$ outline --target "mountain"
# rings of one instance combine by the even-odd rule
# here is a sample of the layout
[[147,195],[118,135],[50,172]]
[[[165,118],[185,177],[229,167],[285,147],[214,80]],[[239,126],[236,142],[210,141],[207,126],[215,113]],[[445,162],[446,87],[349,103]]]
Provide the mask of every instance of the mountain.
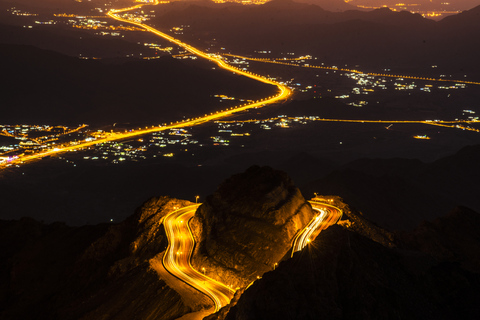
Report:
[[469,76],[476,76],[480,69],[479,61],[471,54],[472,49],[480,46],[477,35],[480,30],[475,23],[469,23],[470,16],[475,17],[476,8],[463,13],[467,20],[456,18],[461,29],[461,33],[449,31],[448,23],[439,23],[406,11],[396,12],[383,8],[370,11],[349,10],[342,12],[333,12],[327,11],[316,5],[283,0],[279,1],[274,0],[261,6],[208,8],[197,4],[163,14],[158,14],[153,21],[155,25],[167,28],[179,25],[190,25],[185,31],[184,39],[199,46],[207,47],[213,43],[217,47],[223,47],[235,54],[251,55],[258,51],[272,51],[271,56],[279,56],[288,52],[298,54],[309,54],[316,57],[322,62],[335,65],[356,64],[366,68],[403,67],[413,71],[419,67],[430,67],[435,64],[444,67],[451,72],[468,71]]
[[291,179],[283,172],[266,167],[252,166],[243,173],[234,175],[222,183],[214,194],[206,198],[205,202],[198,209],[191,223],[197,245],[195,249],[195,257],[191,263],[198,269],[202,266],[210,270],[216,270],[215,277],[225,283],[233,283],[234,287],[244,287],[265,272],[271,270],[276,262],[282,259],[291,248],[291,244],[298,232],[315,216],[313,211]]
[[476,28],[480,27],[480,4],[472,9],[464,11],[456,15],[446,17],[440,21],[440,24],[450,28],[458,29],[462,28],[466,29],[471,28]]
[[32,219],[26,218],[16,221],[0,221],[0,262],[0,318],[5,319],[146,319],[151,318],[174,319],[193,310],[203,308],[202,303],[209,304],[200,298],[196,304],[183,300],[179,294],[168,285],[168,276],[162,276],[156,271],[159,264],[156,257],[167,247],[167,239],[159,220],[174,207],[188,204],[188,202],[171,199],[166,196],[149,200],[133,215],[121,223],[79,227],[68,227],[61,223],[45,225]]
[[477,211],[480,207],[474,183],[480,176],[477,164],[480,158],[480,145],[464,147],[454,155],[440,159],[431,163],[424,163],[418,160],[396,159],[361,159],[348,163],[318,180],[307,184],[301,190],[307,196],[316,192],[320,194],[333,194],[341,196],[350,205],[363,212],[367,218],[390,230],[402,230],[413,229],[423,220],[432,220],[458,205],[465,205]]
[[[331,197],[334,204],[342,209],[343,215],[338,224],[324,231],[310,244],[291,258],[288,253],[293,235],[312,218],[311,208],[286,174],[267,167],[254,166],[228,179],[199,208],[190,225],[197,243],[192,264],[197,270],[199,263],[207,266],[211,277],[232,282],[241,287],[230,304],[207,319],[307,319],[323,317],[327,319],[376,318],[451,319],[457,316],[463,319],[477,319],[480,313],[477,303],[480,296],[480,271],[478,262],[480,215],[471,209],[459,206],[447,215],[421,224],[413,231],[393,233],[380,227],[337,197]],[[162,259],[168,244],[162,221],[165,215],[179,207],[191,205],[188,201],[162,196],[149,199],[123,222],[70,228],[62,223],[44,224],[29,218],[13,221],[0,220],[0,318],[8,319],[175,319],[211,308],[212,302],[193,288],[177,280],[163,268]],[[405,172],[417,164],[411,163],[403,166]],[[280,262],[277,268],[272,268],[275,261]],[[388,167],[378,170],[388,172]]]
[[275,272],[269,272],[247,289],[224,319],[312,319],[316,318],[331,319],[373,319],[378,318],[391,319],[395,318],[422,319],[451,319],[458,317],[465,319],[475,319],[480,314],[475,302],[479,297],[478,290],[480,283],[479,275],[469,272],[454,265],[437,263],[428,256],[409,251],[400,251],[386,248],[364,237],[337,226],[333,226],[324,232],[305,250],[297,254],[291,259],[281,263]]
[[457,207],[446,215],[435,219],[432,221],[424,221],[410,233],[402,233],[401,237],[406,246],[420,251],[430,255],[441,261],[445,260],[459,265],[463,268],[472,272],[480,273],[480,260],[478,254],[480,247],[478,226],[480,225],[480,215],[476,212],[465,207]]
[[353,10],[358,9],[357,7],[350,4],[342,0],[298,0],[295,2],[303,3],[307,3],[316,5],[326,10],[333,12],[339,12],[349,10]]
[[[207,319],[352,319],[453,319],[458,317],[464,319],[477,319],[480,315],[477,302],[479,298],[480,278],[478,271],[478,258],[475,254],[480,244],[478,234],[480,214],[464,208],[458,208],[449,215],[423,227],[410,235],[413,242],[401,248],[397,246],[386,246],[354,231],[349,227],[333,226],[320,234],[313,243],[290,259],[281,263],[276,270],[267,273],[244,292],[226,315],[220,312]],[[463,258],[461,266],[454,258],[459,256]]]

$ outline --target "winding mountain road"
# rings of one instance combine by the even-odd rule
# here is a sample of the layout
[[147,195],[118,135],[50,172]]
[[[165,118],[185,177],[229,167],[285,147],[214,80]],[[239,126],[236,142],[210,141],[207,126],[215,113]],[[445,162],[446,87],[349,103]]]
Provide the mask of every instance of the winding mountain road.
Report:
[[[163,258],[163,265],[171,274],[208,296],[214,302],[215,312],[219,310],[229,303],[235,291],[227,286],[207,276],[203,273],[193,268],[191,264],[191,260],[195,243],[189,224],[190,219],[194,217],[196,211],[200,204],[193,205],[181,208],[170,213],[164,218],[163,222],[169,244]],[[314,199],[310,201],[314,210],[319,213],[312,220],[298,235],[294,241],[292,254],[302,249],[323,230],[336,223],[342,217],[342,211],[336,207]]]
[[309,202],[314,210],[318,213],[312,220],[297,236],[294,241],[292,251],[292,257],[295,252],[300,251],[309,243],[315,239],[321,231],[326,229],[330,226],[337,223],[342,216],[342,210],[332,205],[327,204],[314,198],[315,199],[310,200]]
[[191,264],[191,258],[195,244],[193,236],[188,223],[195,213],[200,204],[188,206],[172,212],[166,216],[163,221],[169,243],[168,247],[163,258],[163,265],[174,276],[195,288],[206,295],[211,298],[215,306],[215,312],[229,303],[235,291],[223,284],[209,277],[193,268]]

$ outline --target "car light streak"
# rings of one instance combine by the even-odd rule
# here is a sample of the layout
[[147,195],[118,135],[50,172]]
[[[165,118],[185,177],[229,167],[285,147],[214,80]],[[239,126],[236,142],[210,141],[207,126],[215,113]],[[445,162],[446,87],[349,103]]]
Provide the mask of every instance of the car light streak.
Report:
[[234,290],[196,270],[191,264],[191,257],[193,253],[194,243],[194,239],[189,225],[189,221],[194,215],[196,210],[201,204],[197,204],[188,206],[172,212],[165,217],[163,221],[169,243],[168,247],[163,258],[163,265],[171,274],[208,296],[214,302],[215,312],[229,303],[234,294]]
[[314,240],[315,238],[321,231],[338,222],[342,215],[342,210],[334,206],[318,201],[314,199],[309,201],[313,209],[319,213],[312,220],[304,229],[300,231],[296,238],[294,240],[292,250],[292,257],[295,252],[300,251],[310,242]]
[[[214,302],[215,312],[229,303],[235,291],[223,284],[205,275],[205,269],[202,268],[203,273],[192,267],[191,260],[195,244],[192,232],[189,226],[189,222],[193,217],[197,209],[201,204],[194,204],[174,211],[170,213],[163,218],[163,222],[169,244],[162,260],[163,264],[167,271],[179,279],[208,296]],[[302,249],[322,231],[338,221],[342,215],[342,211],[338,208],[313,199],[311,202],[313,209],[319,213],[312,220],[299,234],[295,239],[292,250],[292,254]]]

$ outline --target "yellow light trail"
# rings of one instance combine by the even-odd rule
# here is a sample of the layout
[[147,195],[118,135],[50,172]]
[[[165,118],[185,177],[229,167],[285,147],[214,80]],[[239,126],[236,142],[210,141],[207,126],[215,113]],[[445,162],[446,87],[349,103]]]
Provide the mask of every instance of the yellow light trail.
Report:
[[[111,10],[106,14],[115,20],[132,24],[140,27],[175,44],[193,54],[215,63],[220,67],[231,72],[245,76],[264,83],[276,86],[279,88],[280,92],[277,96],[274,96],[275,99],[272,103],[285,98],[291,93],[290,89],[286,86],[260,75],[247,71],[242,70],[228,64],[222,56],[218,54],[210,54],[202,51],[169,35],[143,23],[123,18],[117,15],[119,13],[142,7],[144,5],[139,5],[128,8]],[[283,96],[284,91],[288,95]]]
[[[85,141],[65,146],[56,146],[55,148],[29,155],[22,155],[8,161],[0,163],[0,169],[4,168],[9,165],[17,164],[39,159],[49,156],[70,151],[74,151],[95,145],[111,141],[121,140],[145,134],[184,127],[190,127],[229,116],[235,113],[240,112],[254,108],[260,108],[266,105],[275,103],[287,99],[292,93],[291,89],[284,85],[260,75],[241,70],[228,64],[221,55],[208,54],[175,38],[152,27],[145,24],[120,17],[116,14],[140,8],[145,4],[140,4],[127,8],[110,10],[107,15],[115,20],[135,25],[140,27],[177,45],[191,53],[215,63],[220,67],[231,72],[253,79],[260,82],[276,86],[279,91],[276,95],[250,103],[233,107],[203,116],[189,119],[163,126],[152,127],[148,129],[132,131],[127,133],[116,133],[106,138],[89,141]],[[161,3],[157,0],[150,4],[155,5]]]
[[202,204],[197,204],[184,207],[168,214],[163,221],[169,243],[166,251],[163,257],[163,265],[171,274],[208,296],[214,303],[215,308],[214,313],[229,303],[235,291],[222,283],[213,279],[198,271],[191,265],[191,259],[195,243],[192,232],[189,226],[189,220],[194,217],[196,209]]
[[343,68],[322,66],[310,65],[299,65],[294,63],[284,62],[281,61],[285,59],[280,58],[276,59],[260,58],[247,57],[238,55],[228,54],[223,54],[225,55],[237,58],[242,59],[260,62],[267,63],[277,64],[290,66],[307,68],[322,69],[354,73],[359,74],[364,74],[370,76],[397,78],[428,81],[441,82],[447,82],[460,83],[467,84],[480,85],[480,82],[450,79],[435,78],[431,78],[415,76],[395,75],[389,74],[375,73],[365,72],[354,69],[349,69]]
[[[184,207],[171,212],[162,219],[168,240],[168,246],[162,261],[166,270],[179,279],[208,296],[214,303],[215,308],[214,313],[229,303],[235,291],[224,284],[209,277],[195,269],[191,263],[195,242],[192,231],[189,226],[189,222],[194,216],[197,209],[201,204],[196,204]],[[317,200],[315,198],[310,201],[314,210],[319,212],[305,228],[300,231],[293,244],[292,253],[301,250],[323,230],[336,223],[342,217],[342,210],[336,207]]]
[[296,252],[301,251],[305,246],[316,238],[321,231],[338,222],[342,216],[342,210],[332,205],[327,204],[314,198],[309,201],[314,211],[319,212],[304,229],[299,232],[293,243],[292,252],[291,257]]

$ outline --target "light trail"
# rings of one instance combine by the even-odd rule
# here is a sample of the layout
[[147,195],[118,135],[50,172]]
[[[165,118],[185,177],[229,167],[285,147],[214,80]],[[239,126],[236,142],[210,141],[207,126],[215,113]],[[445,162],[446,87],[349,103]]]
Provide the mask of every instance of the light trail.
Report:
[[[224,284],[209,277],[195,269],[191,263],[195,241],[188,222],[193,218],[197,209],[202,204],[194,204],[176,210],[170,213],[163,218],[163,223],[169,243],[162,260],[163,264],[167,271],[180,280],[190,285],[206,295],[213,301],[215,308],[214,313],[229,303],[235,291]],[[293,244],[292,253],[301,250],[323,230],[336,223],[342,217],[342,211],[336,207],[314,199],[310,201],[314,210],[318,213],[305,228],[300,231]]]
[[219,54],[212,54],[204,52],[173,37],[150,26],[141,22],[123,18],[117,15],[119,13],[139,8],[144,5],[138,5],[129,8],[119,9],[113,9],[108,12],[107,15],[115,20],[135,25],[144,29],[173,43],[191,53],[217,64],[218,66],[235,74],[239,74],[253,79],[257,81],[272,85],[277,86],[280,92],[276,97],[279,97],[271,103],[286,98],[285,96],[281,96],[283,92],[291,92],[288,87],[273,80],[267,78],[261,75],[255,74],[251,72],[242,70],[228,64],[224,58]]
[[209,277],[193,268],[191,264],[191,259],[195,243],[189,224],[190,219],[194,216],[196,210],[201,204],[197,204],[188,206],[172,212],[165,217],[163,222],[166,232],[169,244],[163,258],[163,265],[171,274],[208,296],[214,303],[215,308],[214,312],[216,312],[229,303],[235,291],[223,284]]
[[[477,85],[480,85],[480,82],[472,81],[450,79],[436,78],[431,78],[415,76],[396,75],[388,74],[365,72],[354,69],[350,69],[334,67],[320,66],[312,65],[308,64],[304,65],[294,64],[296,63],[283,62],[284,59],[280,58],[276,59],[247,57],[238,55],[228,54],[224,54],[224,55],[242,59],[260,62],[267,63],[277,64],[289,66],[308,68],[329,70],[347,72],[359,74],[364,74],[370,76],[397,78],[417,80],[427,81],[442,82],[448,82]],[[300,57],[299,60],[306,60],[306,57]]]
[[[194,126],[229,116],[235,113],[245,111],[254,108],[260,108],[264,106],[282,101],[288,98],[292,93],[291,89],[284,85],[260,75],[241,70],[228,64],[221,55],[208,54],[171,36],[143,23],[122,18],[116,14],[140,8],[145,4],[140,4],[127,8],[110,10],[107,15],[115,20],[135,25],[140,27],[177,45],[191,53],[215,63],[220,67],[235,74],[241,75],[263,83],[276,86],[279,91],[277,94],[254,102],[236,106],[200,117],[193,118],[163,126],[159,126],[141,130],[134,130],[127,133],[115,133],[106,138],[99,139],[75,143],[71,143],[66,146],[56,146],[55,148],[29,155],[21,155],[4,162],[0,163],[0,169],[10,165],[17,164],[39,159],[57,154],[81,149],[110,141],[122,140],[141,135],[178,128]],[[150,4],[155,5],[162,2],[156,0]]]
[[305,246],[316,238],[321,231],[338,222],[342,216],[342,210],[332,205],[327,204],[321,201],[315,200],[316,198],[309,201],[314,211],[319,212],[304,229],[299,232],[293,243],[292,252],[291,257],[296,252],[301,251]]

